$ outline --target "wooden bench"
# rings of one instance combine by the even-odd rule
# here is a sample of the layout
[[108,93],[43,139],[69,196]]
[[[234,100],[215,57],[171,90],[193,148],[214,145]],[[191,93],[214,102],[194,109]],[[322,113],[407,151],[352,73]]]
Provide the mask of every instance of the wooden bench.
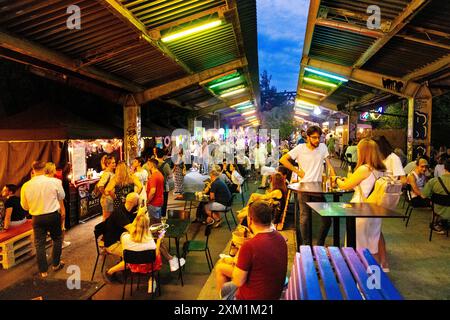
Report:
[[367,249],[360,249],[356,251],[352,248],[346,248],[314,246],[312,251],[310,246],[300,246],[300,252],[296,253],[287,289],[285,293],[285,300],[400,300],[404,299],[401,295]]
[[[32,221],[28,219],[25,223],[19,226],[0,232],[0,264],[3,269],[8,269],[26,260],[34,255],[33,236]],[[48,237],[46,247],[50,247],[51,243]]]

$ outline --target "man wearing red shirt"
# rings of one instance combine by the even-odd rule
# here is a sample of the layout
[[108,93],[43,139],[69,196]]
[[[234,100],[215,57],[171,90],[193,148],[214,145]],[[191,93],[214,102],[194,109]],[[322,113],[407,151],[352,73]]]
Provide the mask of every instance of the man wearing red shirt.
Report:
[[249,207],[249,218],[248,222],[249,228],[254,235],[252,239],[246,241],[240,248],[237,259],[229,257],[222,259],[216,266],[216,273],[217,287],[220,291],[221,299],[231,300],[235,299],[240,300],[278,300],[281,295],[285,281],[287,269],[287,246],[284,237],[272,227],[272,209],[269,204],[263,201],[255,201]]
[[158,169],[158,161],[155,159],[149,159],[148,164],[149,170],[151,175],[147,183],[147,201],[148,211],[153,219],[157,219],[161,218],[162,207],[164,202],[164,177]]

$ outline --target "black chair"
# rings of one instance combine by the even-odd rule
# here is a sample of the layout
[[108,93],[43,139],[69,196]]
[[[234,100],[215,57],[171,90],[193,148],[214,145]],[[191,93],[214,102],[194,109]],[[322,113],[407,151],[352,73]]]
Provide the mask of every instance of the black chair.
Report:
[[[242,193],[236,192],[237,193],[232,193],[232,203],[234,203],[234,201],[236,197],[236,196],[240,195],[242,203],[243,208],[245,205],[245,201],[244,194],[243,190],[240,192]],[[242,188],[242,186],[240,187]]]
[[[405,199],[408,204],[405,213],[405,215],[404,220],[406,217],[406,222],[405,226],[407,229],[408,224],[412,214],[412,211],[417,208],[427,208],[427,207],[420,207],[413,205],[411,193],[412,191],[412,187],[410,184],[406,184],[404,188],[405,188],[406,197]],[[429,206],[428,207],[429,208],[430,208]]]
[[224,210],[211,210],[212,213],[218,213],[220,216],[220,213],[223,213],[229,229],[230,231],[232,230],[227,215],[230,213],[234,221],[235,226],[237,226],[237,222],[232,208],[233,198],[232,196],[230,200],[230,201]]
[[94,235],[97,255],[96,260],[92,274],[91,278],[91,282],[93,279],[95,274],[99,259],[101,255],[103,256],[103,260],[101,268],[101,272],[103,272],[104,266],[106,261],[106,257],[111,254],[107,252],[105,248],[100,249],[99,243],[99,239],[104,233],[106,224],[104,220],[102,222],[96,225],[94,229]]
[[[450,206],[450,196],[446,195],[434,194],[431,197],[432,218],[430,224],[430,228],[429,241],[431,241],[432,237],[432,235],[437,216],[438,216],[435,212],[434,206],[435,204],[443,206]],[[445,225],[446,229],[446,235],[448,238],[449,234],[449,226],[447,221],[447,224]]]
[[[136,274],[129,269],[128,264],[151,264],[152,268],[152,271],[148,273],[137,273],[138,277],[137,290],[139,290],[140,280],[140,275],[144,274],[145,275],[151,274],[152,279],[156,280],[158,293],[159,297],[161,295],[160,280],[159,274],[159,270],[154,271],[154,264],[156,260],[156,250],[134,251],[128,250],[124,250],[123,253],[125,267],[124,272],[124,282],[122,300],[124,299],[128,275],[129,273],[131,279],[130,284],[130,296],[132,296],[133,284],[133,275]],[[153,282],[152,280],[151,288],[152,294],[153,298]],[[156,279],[154,278],[156,273]]]
[[208,224],[205,228],[205,241],[201,240],[190,240],[184,243],[183,248],[183,256],[186,260],[186,257],[187,253],[192,252],[205,252],[206,259],[208,264],[209,271],[212,272],[211,271],[213,267],[213,263],[211,255],[208,244],[210,233],[211,235],[212,226]]

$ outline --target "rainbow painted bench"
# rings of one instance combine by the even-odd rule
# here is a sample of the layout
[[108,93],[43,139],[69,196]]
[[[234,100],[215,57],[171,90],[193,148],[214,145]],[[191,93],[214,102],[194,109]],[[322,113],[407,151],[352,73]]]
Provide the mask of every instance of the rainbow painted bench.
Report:
[[367,249],[360,249],[356,251],[352,248],[346,248],[314,246],[311,251],[311,246],[300,246],[300,252],[297,252],[284,298],[286,300],[404,300],[401,295]]

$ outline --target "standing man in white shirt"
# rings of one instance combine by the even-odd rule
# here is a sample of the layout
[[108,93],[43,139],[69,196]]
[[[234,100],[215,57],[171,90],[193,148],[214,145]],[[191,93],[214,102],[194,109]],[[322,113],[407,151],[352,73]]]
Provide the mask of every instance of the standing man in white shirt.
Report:
[[[335,176],[335,172],[331,164],[327,147],[324,143],[320,143],[322,132],[321,128],[317,126],[312,126],[307,129],[307,142],[304,144],[300,144],[287,153],[280,159],[280,163],[288,169],[297,174],[301,182],[321,182],[324,167],[323,162],[325,160],[332,176]],[[300,221],[301,241],[303,245],[312,245],[307,241],[310,239],[309,230],[309,218],[311,215],[311,209],[306,204],[306,202],[325,202],[325,198],[321,196],[302,194],[300,196]],[[322,225],[319,234],[319,238],[317,244],[323,246],[327,235],[331,225],[331,218],[322,217]],[[298,168],[292,165],[290,160],[296,160]]]
[[62,248],[62,222],[64,218],[59,211],[60,209],[60,203],[65,197],[65,193],[59,180],[58,179],[45,176],[45,162],[41,161],[35,161],[32,165],[32,178],[24,184],[21,190],[21,206],[32,215],[32,220],[39,273],[42,278],[48,277],[48,266],[45,247],[47,232],[49,232],[53,242],[52,257],[52,270],[57,271],[64,267],[64,263],[60,260]]

